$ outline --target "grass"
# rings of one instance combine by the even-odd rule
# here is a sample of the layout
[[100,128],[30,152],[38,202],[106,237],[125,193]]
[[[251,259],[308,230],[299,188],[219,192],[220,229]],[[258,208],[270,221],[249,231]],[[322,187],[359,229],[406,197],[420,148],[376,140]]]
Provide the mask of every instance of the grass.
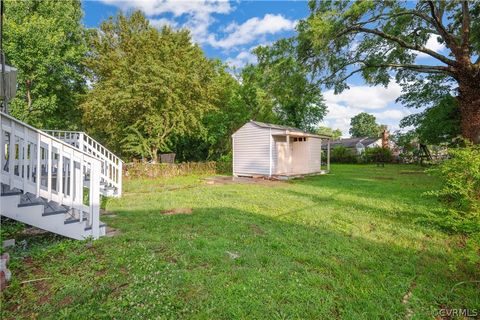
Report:
[[[423,192],[437,187],[437,181],[423,173],[420,167],[394,165],[383,168],[369,165],[336,165],[331,175],[312,177],[287,183],[208,185],[198,175],[160,180],[125,180],[124,198],[109,201],[107,209],[117,215],[102,218],[107,224],[121,231],[120,235],[95,241],[92,245],[49,235],[28,238],[25,247],[14,250],[11,266],[15,278],[2,296],[2,319],[38,318],[63,319],[145,319],[158,318],[237,319],[273,318],[284,319],[433,319],[440,309],[480,309],[479,272],[460,263],[458,258],[462,245],[461,237],[448,235],[423,220],[424,215],[440,205],[436,200],[423,196]],[[193,208],[193,214],[167,216],[160,214],[162,209]],[[22,280],[52,277],[48,280],[21,284]]]

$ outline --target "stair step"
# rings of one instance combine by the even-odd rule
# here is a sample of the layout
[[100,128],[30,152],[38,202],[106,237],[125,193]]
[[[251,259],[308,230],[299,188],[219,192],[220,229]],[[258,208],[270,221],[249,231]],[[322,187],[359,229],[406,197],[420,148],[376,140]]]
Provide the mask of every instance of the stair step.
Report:
[[22,207],[38,205],[45,205],[47,202],[44,198],[38,197],[34,194],[28,192],[24,194],[23,194],[18,205],[18,207]]
[[60,205],[57,203],[53,201],[49,201],[49,202],[45,204],[44,214],[43,212],[42,216],[45,216],[59,214],[64,214],[68,212],[69,210],[69,208],[65,206]]
[[18,195],[22,194],[22,190],[15,188],[10,188],[10,186],[6,184],[2,183],[1,184],[1,196],[9,196]]
[[[65,223],[63,224],[68,224],[81,222],[80,221],[80,219],[78,218],[71,217],[69,218],[63,222]],[[88,213],[83,213],[85,214],[83,218],[83,221],[87,221],[87,217],[86,214]]]

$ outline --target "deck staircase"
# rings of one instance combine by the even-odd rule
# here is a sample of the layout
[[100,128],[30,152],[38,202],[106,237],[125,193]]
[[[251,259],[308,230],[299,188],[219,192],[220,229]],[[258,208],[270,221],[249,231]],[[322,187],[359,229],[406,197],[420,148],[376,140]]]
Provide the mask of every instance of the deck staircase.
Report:
[[106,234],[106,226],[100,220],[100,195],[120,197],[122,193],[122,161],[107,149],[83,132],[63,131],[42,131],[32,127],[0,111],[0,160],[1,182],[0,215],[74,239],[98,238]]

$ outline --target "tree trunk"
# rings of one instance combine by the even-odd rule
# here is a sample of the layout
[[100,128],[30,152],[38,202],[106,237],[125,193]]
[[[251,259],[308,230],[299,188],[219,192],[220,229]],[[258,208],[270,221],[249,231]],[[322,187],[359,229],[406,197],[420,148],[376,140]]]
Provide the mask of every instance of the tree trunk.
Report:
[[31,80],[26,80],[26,86],[27,104],[28,112],[31,112],[32,107],[31,90]]
[[154,147],[151,147],[151,151],[152,163],[158,163],[158,148]]
[[480,78],[479,76],[468,79],[471,81],[460,81],[459,88],[459,94],[458,99],[461,115],[461,126],[462,136],[475,144],[480,144]]

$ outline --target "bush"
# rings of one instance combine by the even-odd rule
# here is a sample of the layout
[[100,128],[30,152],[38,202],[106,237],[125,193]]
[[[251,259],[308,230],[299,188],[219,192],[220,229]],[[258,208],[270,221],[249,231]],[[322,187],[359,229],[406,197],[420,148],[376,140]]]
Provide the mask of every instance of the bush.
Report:
[[131,163],[125,164],[125,178],[166,178],[178,176],[193,175],[210,175],[217,174],[218,171],[217,162],[210,161],[208,162],[190,162],[173,164],[159,163],[154,164],[148,163]]
[[377,147],[373,147],[375,148],[367,148],[365,151],[364,156],[366,160],[366,162],[375,163],[387,163],[392,162],[393,157],[392,154],[391,150],[387,148]]
[[430,216],[430,219],[449,231],[460,233],[468,236],[465,245],[465,256],[470,263],[475,264],[480,263],[480,151],[480,146],[474,146],[470,145],[463,148],[450,149],[448,153],[449,158],[434,168],[427,171],[441,178],[442,184],[442,189],[428,192],[426,193],[437,197],[447,205],[447,209],[437,209],[434,216]]
[[353,151],[343,146],[335,146],[331,151],[331,162],[342,163],[355,163],[357,162],[357,158]]
[[434,168],[428,171],[437,176],[442,180],[443,184],[440,190],[429,192],[430,194],[438,197],[447,204],[451,213],[449,221],[445,221],[451,229],[464,233],[480,232],[480,146],[468,146],[464,148],[449,149],[449,158]]

